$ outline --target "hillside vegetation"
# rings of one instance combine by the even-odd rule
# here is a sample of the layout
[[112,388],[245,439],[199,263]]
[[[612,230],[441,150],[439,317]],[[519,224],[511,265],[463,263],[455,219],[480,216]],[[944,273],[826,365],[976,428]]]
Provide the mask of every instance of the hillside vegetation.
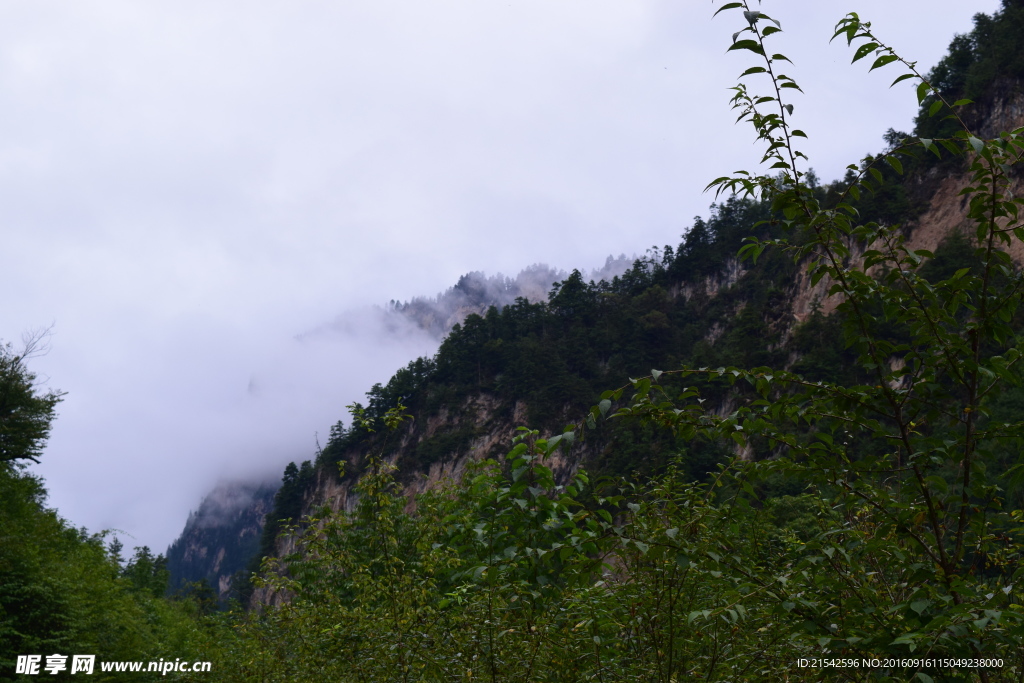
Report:
[[[141,549],[130,562],[44,508],[41,484],[17,464],[3,463],[0,575],[0,676],[10,672],[18,653],[95,651],[108,658],[192,657],[214,662],[215,679],[227,681],[819,681],[1024,681],[1024,530],[1021,342],[1024,287],[1019,159],[1024,152],[1024,128],[985,139],[965,94],[980,100],[974,111],[993,112],[1021,102],[1011,64],[1022,3],[1006,0],[999,14],[979,18],[934,72],[923,76],[852,13],[837,24],[836,40],[850,44],[854,60],[915,83],[921,111],[914,136],[889,130],[883,151],[851,165],[844,179],[821,185],[809,169],[785,94],[798,85],[779,73],[778,22],[745,2],[716,3],[737,29],[730,46],[752,58],[731,101],[741,120],[751,125],[769,171],[718,178],[709,185],[722,199],[674,245],[653,250],[608,284],[588,282],[577,272],[555,286],[547,302],[518,301],[455,326],[434,358],[419,358],[352,407],[349,426],[339,422],[315,462],[289,465],[262,542],[265,556],[252,584],[252,608],[214,612],[208,587],[165,600],[164,560]],[[930,248],[914,245],[950,186],[962,219]],[[26,455],[39,453],[59,395],[35,404],[39,421]],[[0,365],[0,380],[40,400],[23,364]],[[171,673],[166,680],[199,680],[212,674]]]
[[[844,179],[822,187],[805,167],[783,93],[797,84],[773,71],[785,58],[765,50],[779,28],[769,17],[738,2],[745,24],[731,46],[762,59],[744,74],[770,82],[766,95],[737,86],[733,104],[754,127],[774,175],[738,175],[711,183],[728,198],[695,224],[678,247],[657,248],[611,284],[586,283],[577,272],[554,288],[547,303],[521,302],[468,319],[451,333],[434,359],[418,359],[352,407],[353,426],[338,425],[317,463],[323,472],[339,467],[352,486],[341,514],[325,510],[295,529],[284,548],[295,553],[268,561],[261,583],[279,621],[273,640],[287,651],[303,646],[331,674],[395,679],[588,680],[761,679],[775,674],[818,680],[821,671],[794,671],[795,660],[820,656],[898,662],[851,678],[1016,680],[1021,670],[1022,613],[1015,589],[1020,573],[1018,373],[1020,273],[1009,254],[1021,236],[1013,192],[1020,149],[1015,132],[984,142],[959,113],[971,103],[949,90],[957,68],[973,74],[991,55],[979,46],[970,60],[940,64],[941,89],[933,86],[851,14],[837,28],[872,68],[903,65],[898,80],[919,79],[919,135],[889,131],[884,151],[852,165]],[[438,462],[463,457],[483,434],[478,396],[491,398],[488,420],[526,418],[512,452],[467,461],[461,477],[420,494],[413,509],[403,489]],[[966,177],[965,226],[931,249],[910,248],[910,235],[944,180]],[[987,27],[1017,20],[1009,4],[1000,16],[979,19],[970,39],[981,45]],[[460,407],[468,414],[431,433],[431,421]],[[957,132],[945,138],[920,136],[933,119]],[[307,503],[328,502],[315,494],[325,475],[311,480]],[[250,627],[266,639],[268,622],[258,618]],[[800,294],[812,299],[806,313],[793,304]],[[950,658],[957,666],[934,666],[930,658]],[[631,376],[625,388],[599,393]]]

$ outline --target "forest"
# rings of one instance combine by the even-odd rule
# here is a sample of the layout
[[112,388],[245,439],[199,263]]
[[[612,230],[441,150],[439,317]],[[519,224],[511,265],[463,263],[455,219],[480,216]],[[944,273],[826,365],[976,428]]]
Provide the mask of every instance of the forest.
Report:
[[[854,63],[915,84],[920,111],[912,134],[888,130],[882,150],[850,165],[844,178],[821,184],[801,151],[787,93],[800,87],[783,74],[779,23],[747,1],[715,4],[737,29],[730,48],[750,57],[730,104],[761,147],[767,172],[741,172],[709,182],[716,199],[706,218],[695,218],[679,244],[652,248],[620,278],[588,283],[578,271],[554,286],[546,303],[515,302],[457,324],[433,358],[420,358],[368,392],[310,461],[286,468],[258,553],[228,605],[203,581],[169,587],[166,559],[143,546],[126,559],[120,544],[77,528],[46,505],[44,483],[28,469],[43,451],[62,394],[35,389],[30,343],[0,349],[0,680],[27,681],[37,676],[17,670],[20,655],[95,654],[98,661],[208,660],[212,672],[138,673],[134,680],[304,681],[920,681],[1024,681],[1024,459],[1024,373],[1021,369],[1024,223],[1020,221],[1024,129],[991,131],[994,103],[1017,97],[1024,82],[1024,1],[1004,0],[999,13],[980,16],[933,70],[923,74],[855,13],[840,19],[833,39],[849,46]],[[467,454],[486,428],[472,406],[485,396],[497,420],[523,419],[508,442],[470,459],[462,471],[410,498],[406,487],[435,463]],[[914,246],[914,232],[940,188],[952,181],[966,219],[932,249]],[[309,505],[316,482],[329,475],[354,491],[349,508]],[[448,428],[428,434],[426,424],[441,410],[454,415]],[[126,678],[97,668],[96,681]],[[799,293],[807,294],[807,312],[794,310]]]

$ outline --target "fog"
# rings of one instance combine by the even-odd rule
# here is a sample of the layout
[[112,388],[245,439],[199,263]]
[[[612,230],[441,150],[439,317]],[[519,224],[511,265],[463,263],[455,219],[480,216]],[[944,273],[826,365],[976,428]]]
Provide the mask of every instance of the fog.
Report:
[[[433,353],[438,338],[413,326],[390,328],[373,308],[443,293],[468,272],[515,274],[537,262],[561,271],[600,268],[608,255],[641,253],[652,245],[672,244],[713,199],[701,191],[712,178],[754,165],[760,154],[746,125],[734,125],[727,89],[750,63],[749,53],[725,52],[742,19],[727,12],[712,21],[713,3],[682,0],[522,0],[502,4],[466,0],[322,2],[81,0],[70,4],[41,0],[0,5],[0,339],[15,341],[27,330],[54,325],[50,353],[32,365],[54,387],[68,392],[42,463],[31,468],[47,480],[51,503],[78,526],[121,529],[125,543],[165,549],[206,492],[226,477],[278,477],[285,462],[309,458],[348,404],[417,355]],[[900,71],[848,65],[852,52],[840,41],[829,44],[833,24],[851,8],[868,18],[883,38],[926,68],[939,59],[955,32],[969,30],[972,13],[997,9],[997,1],[819,2],[762,4],[787,32],[771,40],[796,63],[788,71],[808,94],[794,97],[796,122],[811,137],[803,148],[821,179],[836,178],[845,165],[878,148],[887,127],[910,130],[915,107],[911,84],[887,88]]]

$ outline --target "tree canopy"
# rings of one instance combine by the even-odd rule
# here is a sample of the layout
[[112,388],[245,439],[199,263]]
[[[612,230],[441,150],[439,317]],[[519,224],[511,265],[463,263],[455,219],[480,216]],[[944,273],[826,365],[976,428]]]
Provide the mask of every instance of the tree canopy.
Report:
[[32,460],[37,462],[49,436],[56,406],[64,395],[60,392],[51,390],[42,391],[36,384],[36,375],[28,369],[27,362],[36,348],[36,343],[29,341],[21,352],[16,353],[10,343],[0,343],[0,461]]

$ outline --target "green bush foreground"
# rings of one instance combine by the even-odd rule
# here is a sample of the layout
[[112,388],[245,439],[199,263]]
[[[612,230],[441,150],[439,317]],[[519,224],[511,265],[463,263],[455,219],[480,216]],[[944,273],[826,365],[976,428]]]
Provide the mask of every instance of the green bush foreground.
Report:
[[[851,166],[845,190],[826,200],[810,185],[785,95],[798,84],[776,70],[787,58],[767,48],[780,26],[744,1],[721,5],[741,19],[730,49],[750,51],[755,60],[734,91],[733,104],[764,146],[768,174],[741,173],[713,181],[711,188],[764,201],[787,236],[748,240],[740,255],[755,262],[766,249],[788,254],[831,299],[833,321],[856,360],[844,383],[832,383],[778,368],[691,368],[653,372],[605,395],[584,420],[550,439],[523,428],[505,460],[474,463],[463,477],[409,501],[381,449],[361,478],[354,513],[322,512],[295,529],[297,553],[267,562],[256,584],[271,604],[258,611],[200,616],[196,601],[179,601],[178,614],[189,614],[176,645],[214,661],[216,681],[525,681],[1024,680],[1024,610],[1021,593],[1024,511],[1004,506],[1018,477],[1024,425],[1019,418],[1022,273],[1007,252],[1024,236],[1012,187],[1024,144],[1023,129],[987,141],[976,136],[961,116],[967,101],[951,102],[852,13],[838,23],[836,36],[856,46],[854,61],[871,58],[872,68],[903,67],[895,82],[914,80],[928,116],[955,130],[947,137],[894,139],[888,153]],[[860,222],[852,201],[882,188],[884,166],[898,173],[929,153],[965,169],[971,183],[964,193],[970,226],[966,264],[948,273],[931,265],[933,253],[908,250],[901,226]],[[591,481],[583,470],[559,486],[547,464],[606,420],[637,421],[683,438],[731,444],[735,454],[705,483],[692,483],[684,462],[648,482]],[[134,614],[149,603],[136,600],[124,606],[125,621],[111,624],[170,624],[155,606],[149,615]],[[356,411],[360,429],[396,429],[405,416],[399,403],[376,422]],[[726,414],[708,409],[701,393],[732,396],[739,407]],[[94,540],[77,539],[81,552],[100,552]],[[767,85],[764,95],[746,88],[751,77]],[[98,587],[128,578],[94,578]]]

